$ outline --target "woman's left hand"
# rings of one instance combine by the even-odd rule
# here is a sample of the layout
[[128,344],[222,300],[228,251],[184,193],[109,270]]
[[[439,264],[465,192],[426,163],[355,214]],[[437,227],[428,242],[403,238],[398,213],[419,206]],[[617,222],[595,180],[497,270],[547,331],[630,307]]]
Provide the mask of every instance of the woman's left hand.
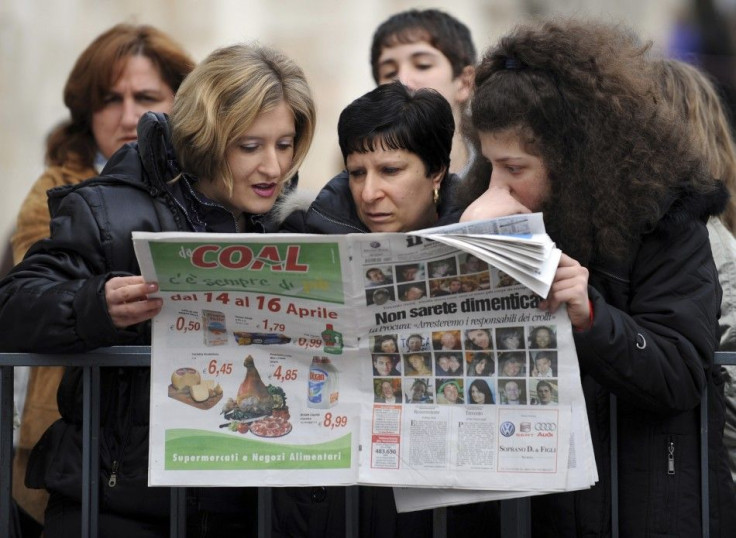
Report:
[[591,310],[588,293],[588,281],[589,271],[577,261],[563,253],[547,298],[539,304],[540,309],[554,313],[564,302],[567,306],[567,312],[573,327],[581,330],[588,329],[591,324]]
[[157,283],[146,283],[142,276],[126,276],[124,277],[114,277],[108,280],[105,285],[105,297],[109,313],[115,327],[123,329],[135,324],[151,319],[161,311],[163,304],[162,298],[149,298],[148,294],[158,291]]

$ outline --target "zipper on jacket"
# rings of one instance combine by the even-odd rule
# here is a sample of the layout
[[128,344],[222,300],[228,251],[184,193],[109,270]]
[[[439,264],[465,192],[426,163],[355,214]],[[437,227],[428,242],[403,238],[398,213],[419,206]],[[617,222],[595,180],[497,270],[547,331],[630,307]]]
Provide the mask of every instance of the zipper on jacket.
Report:
[[675,475],[675,446],[674,442],[670,440],[667,445],[667,475]]
[[110,476],[108,481],[108,485],[110,488],[114,488],[117,484],[117,474],[119,466],[119,462],[115,459],[112,464],[112,467]]

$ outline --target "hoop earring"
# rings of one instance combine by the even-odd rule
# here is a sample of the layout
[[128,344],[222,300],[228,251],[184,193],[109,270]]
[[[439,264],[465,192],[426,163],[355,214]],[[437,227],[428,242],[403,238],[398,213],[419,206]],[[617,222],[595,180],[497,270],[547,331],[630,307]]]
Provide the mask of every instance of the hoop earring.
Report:
[[439,201],[440,198],[438,189],[436,187],[433,191],[433,199],[434,205],[437,205]]

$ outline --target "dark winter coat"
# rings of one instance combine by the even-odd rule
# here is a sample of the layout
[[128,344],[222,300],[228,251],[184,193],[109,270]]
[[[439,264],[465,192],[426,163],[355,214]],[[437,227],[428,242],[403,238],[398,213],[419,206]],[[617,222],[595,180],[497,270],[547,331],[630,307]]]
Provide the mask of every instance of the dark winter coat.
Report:
[[736,503],[721,439],[723,423],[722,381],[719,370],[713,366],[713,354],[717,347],[718,316],[721,292],[709,245],[705,221],[722,207],[722,197],[689,192],[672,202],[663,219],[632,248],[628,261],[616,263],[599,260],[590,265],[589,294],[595,315],[590,329],[573,332],[600,481],[591,490],[535,497],[532,501],[533,536],[597,537],[611,535],[610,458],[610,395],[617,397],[619,523],[621,536],[672,537],[690,538],[700,535],[700,486],[699,409],[701,395],[708,385],[711,437],[710,462],[711,537],[736,537]]
[[[185,174],[176,182],[168,183],[180,174],[171,146],[169,122],[164,114],[147,113],[138,124],[138,144],[128,144],[113,155],[100,176],[82,183],[49,191],[52,236],[35,244],[24,259],[0,284],[0,322],[4,327],[0,343],[2,351],[65,353],[85,352],[102,346],[150,344],[150,321],[121,331],[113,325],[105,300],[104,285],[111,277],[140,274],[131,239],[132,231],[267,232],[261,216],[248,216],[248,230],[238,230],[234,216],[222,206],[198,194],[191,185],[198,180]],[[100,483],[102,487],[101,509],[132,517],[166,516],[169,511],[169,494],[166,488],[147,488],[150,369],[137,367],[101,369]],[[68,367],[57,395],[62,418],[51,426],[33,450],[28,475],[29,484],[80,502],[81,498],[81,370]],[[115,484],[109,479],[114,466],[116,470]]]

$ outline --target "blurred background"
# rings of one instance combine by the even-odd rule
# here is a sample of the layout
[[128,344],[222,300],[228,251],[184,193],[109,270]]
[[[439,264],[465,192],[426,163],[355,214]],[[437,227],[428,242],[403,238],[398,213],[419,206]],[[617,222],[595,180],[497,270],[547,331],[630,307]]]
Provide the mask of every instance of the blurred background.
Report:
[[531,18],[572,15],[600,18],[628,25],[653,43],[658,52],[692,58],[720,76],[729,90],[735,71],[730,54],[736,0],[481,0],[426,1],[382,0],[282,0],[277,2],[262,0],[6,0],[0,1],[0,175],[4,190],[0,202],[0,239],[3,253],[22,199],[43,169],[44,139],[52,127],[68,116],[62,102],[62,88],[77,56],[97,35],[118,22],[148,23],[156,25],[180,42],[198,62],[215,48],[239,41],[256,41],[281,49],[304,68],[317,101],[318,125],[314,143],[300,174],[300,188],[316,191],[342,167],[335,130],[338,116],[344,106],[373,87],[369,61],[369,49],[374,28],[391,14],[409,8],[441,8],[469,25],[479,54],[516,24]]

